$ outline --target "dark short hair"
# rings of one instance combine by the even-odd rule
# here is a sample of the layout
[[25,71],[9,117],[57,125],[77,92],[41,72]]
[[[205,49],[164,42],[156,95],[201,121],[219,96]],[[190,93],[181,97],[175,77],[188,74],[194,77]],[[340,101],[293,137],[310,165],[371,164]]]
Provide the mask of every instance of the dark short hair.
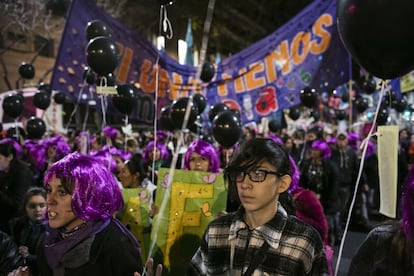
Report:
[[253,169],[262,162],[266,161],[276,167],[278,173],[285,174],[292,176],[292,168],[290,162],[289,155],[281,144],[267,138],[254,138],[243,143],[241,147],[238,148],[228,165],[224,170],[224,178],[227,185],[230,199],[239,202],[236,183],[231,181],[229,177],[229,174],[234,171],[248,171]]

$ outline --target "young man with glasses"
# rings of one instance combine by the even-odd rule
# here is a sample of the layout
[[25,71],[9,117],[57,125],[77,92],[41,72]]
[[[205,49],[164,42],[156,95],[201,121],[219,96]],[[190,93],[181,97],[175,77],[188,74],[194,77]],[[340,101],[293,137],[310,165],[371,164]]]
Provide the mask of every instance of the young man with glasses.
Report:
[[193,258],[188,275],[328,275],[328,271],[323,242],[317,231],[311,226],[288,214],[278,201],[280,194],[286,193],[292,181],[292,170],[288,155],[281,145],[269,139],[256,138],[245,142],[237,151],[224,172],[225,181],[227,182],[230,195],[241,204],[237,211],[218,218],[210,224],[206,230],[200,246]]

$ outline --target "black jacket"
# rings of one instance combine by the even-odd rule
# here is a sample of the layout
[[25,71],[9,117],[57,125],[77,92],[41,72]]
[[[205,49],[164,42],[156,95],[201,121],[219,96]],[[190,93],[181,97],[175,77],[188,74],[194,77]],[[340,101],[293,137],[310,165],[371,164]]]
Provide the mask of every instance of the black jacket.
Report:
[[16,245],[11,238],[11,237],[4,232],[0,231],[0,276],[6,275],[10,272],[18,267],[23,265],[24,261],[22,257],[18,252],[17,246]]

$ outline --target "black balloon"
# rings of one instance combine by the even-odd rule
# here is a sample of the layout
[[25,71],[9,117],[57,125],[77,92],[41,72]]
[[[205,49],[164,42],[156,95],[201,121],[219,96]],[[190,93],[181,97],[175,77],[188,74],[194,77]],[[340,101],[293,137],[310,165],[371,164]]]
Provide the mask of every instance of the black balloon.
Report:
[[118,49],[114,41],[107,37],[100,36],[93,39],[88,43],[87,48],[87,60],[88,64],[93,71],[103,76],[113,72],[118,64],[120,54]]
[[229,110],[229,108],[226,104],[222,103],[218,103],[212,106],[211,107],[209,113],[209,121],[212,122],[214,120],[215,116],[219,114],[219,113],[224,111]]
[[366,79],[365,79],[362,85],[363,90],[368,94],[371,94],[375,92],[377,87],[377,84],[374,78],[370,77]]
[[102,86],[115,86],[115,75],[114,77],[113,73],[109,73],[105,76],[101,76],[99,78],[98,76],[97,85]]
[[126,115],[129,115],[134,109],[136,105],[137,101],[137,91],[133,85],[127,83],[125,84],[121,84],[116,87],[118,95],[113,95],[112,100],[113,103],[117,110]]
[[401,113],[402,112],[406,110],[408,106],[408,104],[407,100],[403,97],[404,98],[397,99],[392,102],[392,106],[396,111]]
[[16,93],[18,94],[13,94],[16,96],[20,98],[23,103],[24,103],[24,101],[25,99],[23,94],[21,93]]
[[136,101],[132,100],[129,98],[122,96],[117,95],[113,95],[112,98],[112,102],[114,106],[117,110],[123,114],[128,115],[133,111],[136,105]]
[[232,111],[228,110],[222,112],[215,117],[212,123],[212,127],[213,135],[216,141],[221,145],[225,147],[230,147],[237,143],[241,136],[242,131],[240,119],[235,115]]
[[198,115],[199,114],[203,113],[206,107],[207,103],[207,101],[203,94],[197,93],[193,95],[193,101],[197,107],[198,111]]
[[295,106],[296,107],[291,107],[289,110],[288,116],[293,120],[295,120],[299,119],[299,118],[301,114],[299,107]]
[[201,75],[200,74],[200,79],[205,82],[208,82],[214,77],[215,73],[215,69],[214,64],[213,64],[210,62],[204,62],[202,66]]
[[65,103],[66,97],[64,92],[59,91],[55,93],[53,97],[54,101],[58,104],[62,104]]
[[85,67],[84,69],[83,76],[83,81],[84,79],[87,83],[92,85],[95,84],[97,77],[95,73],[89,67]]
[[317,97],[316,90],[309,87],[305,87],[305,88],[301,90],[300,94],[300,98],[302,105],[303,105],[310,108],[314,107],[315,103],[316,105]]
[[41,139],[44,134],[46,131],[46,125],[44,121],[42,119],[34,117],[31,117],[27,122],[26,129],[27,135],[29,139]]
[[356,108],[359,113],[361,113],[365,111],[369,106],[369,102],[367,98],[363,97],[358,97],[355,102]]
[[38,108],[44,110],[46,110],[49,106],[51,102],[50,94],[48,92],[44,91],[38,91],[33,97],[33,104]]
[[[184,97],[173,101],[172,106],[171,104],[170,114],[171,118],[177,129],[181,129],[183,124],[185,115],[189,100],[189,98],[185,97]],[[191,101],[190,108],[190,112],[187,124],[187,126],[189,126],[193,124],[197,118],[198,114],[198,111],[196,106],[193,101],[192,103]]]
[[106,37],[110,37],[111,35],[111,31],[105,23],[99,20],[94,20],[87,23],[86,32],[86,37],[88,41],[94,38],[101,36]]
[[171,118],[170,114],[170,110],[171,106],[164,106],[161,110],[159,119],[160,127],[162,130],[173,131],[177,128],[176,127]]
[[3,109],[5,113],[9,116],[13,118],[16,118],[22,114],[24,107],[23,101],[21,97],[17,95],[10,95],[6,97],[5,97],[2,104]]
[[389,113],[388,108],[380,108],[380,110],[379,110],[376,122],[377,122],[377,125],[386,125],[386,124],[388,120]]
[[336,119],[339,120],[345,120],[347,116],[346,111],[341,109],[335,111]]
[[26,134],[25,130],[21,127],[20,126],[18,127],[11,127],[7,130],[6,135],[7,138],[11,138],[15,140],[20,142],[20,138],[26,139]]
[[32,64],[23,62],[23,63],[20,64],[18,71],[20,76],[24,79],[33,79],[35,75],[35,69],[33,65]]
[[411,47],[414,43],[414,37],[412,31],[414,28],[414,21],[412,18],[412,12],[414,9],[414,1],[410,0],[380,1],[352,0],[337,0],[337,19],[339,32],[344,44],[355,60],[365,69],[373,75],[383,79],[392,79],[405,74],[414,69],[414,52]]
[[52,89],[50,85],[51,84],[43,83],[43,82],[39,84],[37,88],[40,91],[44,91],[48,93],[49,93],[49,96],[52,92]]

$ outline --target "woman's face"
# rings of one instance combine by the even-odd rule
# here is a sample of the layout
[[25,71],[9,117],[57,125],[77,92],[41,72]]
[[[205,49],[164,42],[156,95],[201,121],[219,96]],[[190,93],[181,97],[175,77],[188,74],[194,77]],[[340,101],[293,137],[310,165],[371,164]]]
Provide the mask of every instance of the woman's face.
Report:
[[190,170],[195,171],[201,171],[208,172],[209,170],[210,165],[210,161],[208,158],[204,157],[197,153],[193,152],[192,152],[190,156],[189,163]]
[[121,169],[119,175],[119,180],[120,180],[123,187],[126,188],[133,188],[138,186],[138,174],[132,175],[127,165],[124,165]]
[[30,220],[35,221],[40,221],[44,219],[46,214],[47,208],[46,199],[41,195],[33,195],[27,202],[25,208],[26,213]]
[[113,155],[113,158],[115,162],[116,166],[116,171],[119,173],[122,169],[124,167],[124,163],[122,159],[117,155]]
[[148,153],[148,158],[152,161],[156,160],[154,161],[160,160],[161,157],[161,153],[159,149],[157,148],[155,148],[155,152],[154,154],[154,149],[151,149]]
[[61,228],[63,227],[67,230],[71,230],[83,223],[83,221],[74,214],[71,203],[72,201],[72,195],[67,192],[62,185],[60,179],[53,177],[46,185],[47,196],[48,214],[48,220],[50,228]]
[[0,171],[8,171],[10,164],[11,160],[13,159],[13,155],[11,153],[9,156],[5,156],[1,154],[0,155]]

